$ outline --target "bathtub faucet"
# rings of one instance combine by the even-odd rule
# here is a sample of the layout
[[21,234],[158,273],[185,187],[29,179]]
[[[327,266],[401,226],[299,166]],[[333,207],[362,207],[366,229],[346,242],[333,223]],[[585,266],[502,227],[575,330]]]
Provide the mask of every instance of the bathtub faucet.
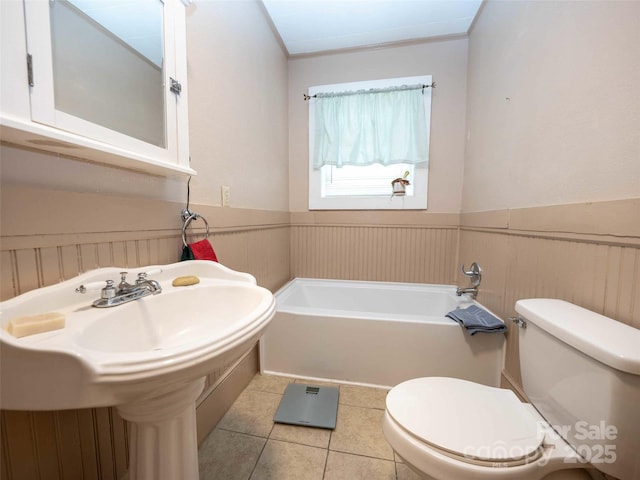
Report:
[[465,271],[464,265],[463,264],[461,270],[464,276],[470,277],[470,287],[463,288],[459,287],[457,288],[456,293],[459,297],[463,294],[469,294],[475,299],[478,293],[478,289],[480,285],[482,276],[482,269],[476,262],[472,262],[471,266],[469,271]]

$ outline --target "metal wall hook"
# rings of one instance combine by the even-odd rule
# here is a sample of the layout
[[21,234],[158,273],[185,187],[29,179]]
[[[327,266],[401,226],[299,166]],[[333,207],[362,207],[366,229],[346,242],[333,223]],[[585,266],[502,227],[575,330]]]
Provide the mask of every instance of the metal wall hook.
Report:
[[185,222],[190,218],[188,217],[190,217],[194,215],[194,212],[190,211],[187,207],[181,211],[181,217],[184,223]]

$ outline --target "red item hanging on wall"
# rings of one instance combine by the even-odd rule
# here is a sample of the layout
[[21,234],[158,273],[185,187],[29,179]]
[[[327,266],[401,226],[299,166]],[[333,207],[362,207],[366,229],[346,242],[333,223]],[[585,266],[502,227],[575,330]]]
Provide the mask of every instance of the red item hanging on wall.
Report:
[[207,238],[202,240],[189,244],[189,248],[191,249],[193,256],[193,260],[208,260],[218,262],[218,260],[214,250]]

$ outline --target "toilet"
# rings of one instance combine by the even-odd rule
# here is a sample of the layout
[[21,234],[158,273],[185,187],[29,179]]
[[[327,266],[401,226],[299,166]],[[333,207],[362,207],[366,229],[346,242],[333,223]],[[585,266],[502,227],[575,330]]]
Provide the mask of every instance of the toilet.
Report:
[[512,391],[448,377],[428,377],[409,380],[391,389],[387,397],[382,431],[396,454],[422,478],[440,480],[529,480],[565,478],[591,478],[584,469],[592,468],[622,480],[640,480],[640,330],[561,300],[551,299],[526,299],[515,303],[519,318],[519,346],[523,389],[531,403],[522,403]]

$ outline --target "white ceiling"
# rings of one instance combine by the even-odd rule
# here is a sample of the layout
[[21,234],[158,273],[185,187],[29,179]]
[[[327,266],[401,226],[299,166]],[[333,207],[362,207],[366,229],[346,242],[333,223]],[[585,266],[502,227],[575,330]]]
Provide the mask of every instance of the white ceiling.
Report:
[[376,45],[460,34],[466,34],[483,0],[262,0],[289,53],[294,55]]

